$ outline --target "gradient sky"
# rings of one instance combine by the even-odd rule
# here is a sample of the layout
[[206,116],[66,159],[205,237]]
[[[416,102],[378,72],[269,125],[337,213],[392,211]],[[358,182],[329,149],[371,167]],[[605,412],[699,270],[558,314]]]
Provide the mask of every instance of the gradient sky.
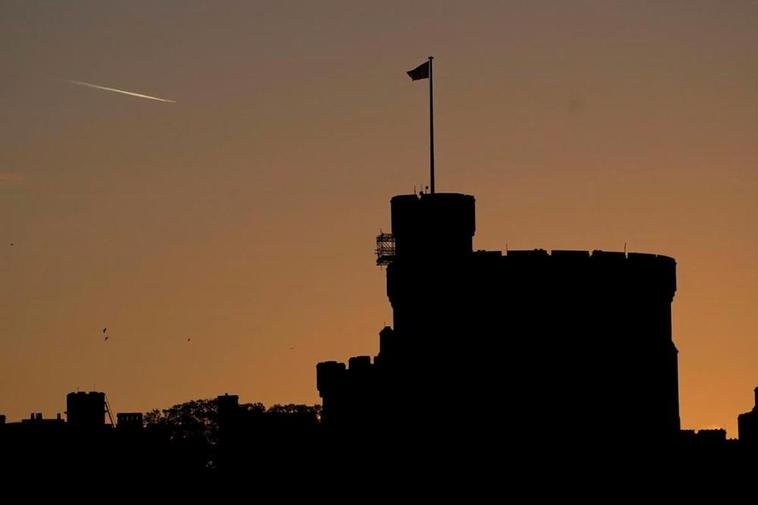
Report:
[[[64,410],[66,391],[104,389],[115,411],[140,411],[227,392],[264,403],[317,402],[315,362],[377,352],[379,328],[392,320],[381,271],[373,262],[374,236],[389,225],[389,198],[427,183],[426,83],[412,83],[404,73],[434,54],[438,190],[472,193],[478,198],[477,249],[602,249],[656,252],[677,258],[679,288],[673,305],[674,339],[679,350],[681,414],[683,427],[725,427],[736,437],[736,415],[752,407],[752,390],[758,379],[758,2],[745,0],[401,2],[0,1],[0,411],[13,420],[41,410],[48,417]],[[73,85],[69,79],[175,100],[164,103]],[[110,340],[104,343],[101,328],[109,327]]]

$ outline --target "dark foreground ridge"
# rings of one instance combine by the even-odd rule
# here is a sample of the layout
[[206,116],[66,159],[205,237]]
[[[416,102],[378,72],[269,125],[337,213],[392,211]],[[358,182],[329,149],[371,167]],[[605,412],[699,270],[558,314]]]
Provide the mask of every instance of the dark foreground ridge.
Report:
[[727,440],[725,430],[680,430],[677,350],[672,339],[671,305],[676,289],[675,260],[652,254],[593,251],[475,251],[475,197],[450,193],[395,196],[391,201],[392,233],[377,237],[377,262],[387,268],[387,294],[393,310],[393,324],[380,330],[378,355],[351,357],[347,365],[333,360],[317,364],[317,385],[324,407],[242,405],[234,394],[182,404],[160,412],[119,414],[114,422],[103,393],[70,393],[67,398],[67,419],[43,419],[39,414],[19,423],[0,423],[3,470],[132,478],[174,477],[200,479],[243,475],[260,479],[309,476],[331,485],[349,476],[370,476],[384,483],[391,468],[395,480],[421,474],[437,480],[475,478],[489,484],[610,472],[622,476],[626,467],[734,474],[754,469],[758,452],[758,414],[756,409],[739,417],[739,440]]

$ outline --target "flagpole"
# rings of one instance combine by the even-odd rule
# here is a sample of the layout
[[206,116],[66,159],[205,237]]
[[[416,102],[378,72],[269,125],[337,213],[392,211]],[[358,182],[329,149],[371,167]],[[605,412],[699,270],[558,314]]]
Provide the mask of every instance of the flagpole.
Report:
[[430,190],[431,194],[435,194],[435,174],[434,151],[434,120],[433,97],[433,76],[432,63],[433,57],[430,55],[428,59],[429,63],[429,98],[430,106],[429,104],[430,116]]

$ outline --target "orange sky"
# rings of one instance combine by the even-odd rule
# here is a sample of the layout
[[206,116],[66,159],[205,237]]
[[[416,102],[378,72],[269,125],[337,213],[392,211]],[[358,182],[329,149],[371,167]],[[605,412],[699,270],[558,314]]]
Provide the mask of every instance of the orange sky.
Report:
[[[680,351],[681,414],[684,427],[725,427],[736,437],[736,415],[752,407],[752,388],[758,384],[758,29],[758,4],[754,1],[523,1],[485,2],[119,2],[3,2],[0,6],[0,111],[0,411],[13,420],[39,410],[50,416],[65,409],[65,393],[76,388],[105,390],[115,411],[145,410],[229,391],[246,401],[315,403],[315,362],[377,352],[379,329],[391,320],[382,271],[374,265],[373,240],[380,227],[389,228],[389,197],[426,182],[426,85],[411,82],[404,73],[434,53],[438,190],[474,193],[478,205],[477,248],[609,249],[663,253],[677,258],[679,288],[674,304],[674,339]],[[66,80],[80,80],[177,101],[165,104],[74,85]],[[103,342],[101,328],[109,327],[110,341]]]

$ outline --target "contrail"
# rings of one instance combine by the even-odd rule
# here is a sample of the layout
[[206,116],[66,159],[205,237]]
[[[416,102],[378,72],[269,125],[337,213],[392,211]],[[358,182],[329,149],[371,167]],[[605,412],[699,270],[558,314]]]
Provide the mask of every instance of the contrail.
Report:
[[168,99],[160,98],[128,91],[107,87],[86,82],[74,80],[68,80],[69,83],[102,90],[114,92],[136,97],[141,98],[163,102],[172,103],[176,103],[176,101]]

